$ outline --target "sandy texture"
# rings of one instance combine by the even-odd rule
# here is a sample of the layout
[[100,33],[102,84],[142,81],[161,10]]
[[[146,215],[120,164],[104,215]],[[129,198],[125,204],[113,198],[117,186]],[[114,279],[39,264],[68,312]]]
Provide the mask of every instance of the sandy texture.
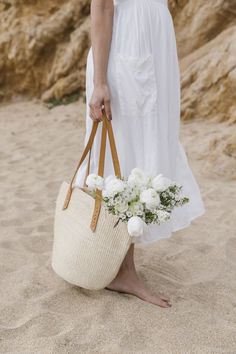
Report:
[[155,291],[169,295],[173,304],[172,309],[161,309],[129,295],[119,294],[105,290],[96,292],[88,291],[71,286],[56,276],[51,269],[51,252],[53,236],[53,218],[56,195],[61,181],[70,178],[82,148],[84,127],[83,116],[84,105],[76,103],[49,109],[37,102],[20,102],[0,107],[1,141],[1,168],[0,172],[1,200],[0,204],[1,218],[0,257],[1,271],[0,280],[1,284],[0,321],[1,337],[0,354],[90,354],[94,353],[121,354],[125,353],[164,354],[236,354],[236,348],[236,234],[236,221],[235,200],[236,180],[231,171],[235,171],[235,158],[224,155],[219,148],[219,156],[212,157],[214,152],[210,148],[212,140],[221,138],[236,127],[201,121],[184,123],[182,127],[183,141],[202,191],[208,212],[193,223],[191,227],[176,233],[169,239],[147,246],[137,245],[135,256],[139,273]]

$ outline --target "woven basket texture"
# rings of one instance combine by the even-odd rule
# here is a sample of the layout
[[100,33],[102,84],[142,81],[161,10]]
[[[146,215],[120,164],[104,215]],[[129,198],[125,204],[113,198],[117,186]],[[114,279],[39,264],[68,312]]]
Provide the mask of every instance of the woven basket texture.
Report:
[[91,231],[90,226],[94,204],[94,198],[80,188],[75,187],[73,191],[69,206],[66,210],[61,210],[69,187],[69,183],[63,182],[61,186],[57,197],[54,224],[54,238],[52,256],[52,266],[54,271],[62,278],[70,283],[86,289],[95,290],[103,289],[114,279],[129,248],[133,238],[128,234],[126,224],[121,222],[115,227],[114,226],[117,220],[116,217],[108,213],[102,205],[95,233]]

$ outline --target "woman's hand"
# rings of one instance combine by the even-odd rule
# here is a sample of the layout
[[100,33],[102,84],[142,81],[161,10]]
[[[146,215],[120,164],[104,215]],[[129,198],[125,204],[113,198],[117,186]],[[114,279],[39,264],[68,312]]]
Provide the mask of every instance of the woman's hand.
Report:
[[100,84],[94,86],[94,90],[91,99],[89,103],[90,111],[89,115],[93,121],[102,121],[102,110],[104,109],[106,115],[109,120],[112,120],[111,108],[110,103],[110,92],[109,88],[107,84]]

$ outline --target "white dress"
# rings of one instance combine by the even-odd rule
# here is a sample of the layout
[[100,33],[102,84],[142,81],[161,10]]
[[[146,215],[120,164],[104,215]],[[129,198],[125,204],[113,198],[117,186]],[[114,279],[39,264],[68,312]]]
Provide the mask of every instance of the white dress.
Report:
[[[112,123],[120,162],[122,175],[126,178],[134,167],[138,167],[154,175],[161,173],[171,179],[183,185],[183,191],[190,199],[189,203],[175,210],[169,222],[161,225],[151,225],[145,234],[133,241],[137,243],[147,243],[170,237],[171,233],[189,226],[193,219],[203,214],[204,208],[199,189],[187,161],[185,152],[179,140],[180,106],[180,88],[179,67],[176,46],[176,41],[172,18],[168,8],[167,0],[116,0],[114,14],[113,33],[108,66],[108,81],[111,93]],[[86,80],[86,95],[87,103],[85,144],[91,131],[92,121],[90,117],[88,104],[93,91],[93,66],[92,49],[90,48],[87,59]],[[90,172],[97,172],[101,128],[99,124],[99,131],[92,151]],[[87,162],[85,162],[76,177],[76,185],[83,187]],[[113,173],[110,150],[108,145],[105,172],[105,177]]]

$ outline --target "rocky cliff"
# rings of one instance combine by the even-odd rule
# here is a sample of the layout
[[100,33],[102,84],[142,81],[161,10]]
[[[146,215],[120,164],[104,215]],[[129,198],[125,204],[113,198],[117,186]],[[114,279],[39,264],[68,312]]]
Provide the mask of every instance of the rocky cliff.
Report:
[[56,2],[43,0],[26,0],[22,1],[14,0],[6,0],[1,3],[0,12],[1,17],[0,32],[0,50],[3,54],[0,59],[1,87],[1,95],[5,96],[9,96],[13,93],[29,94],[33,96],[41,97],[46,100],[54,97],[61,98],[76,91],[84,90],[84,69],[86,56],[89,43],[89,14],[90,6],[88,0],[76,0],[66,1],[60,0]]
[[[0,4],[1,21],[0,26],[0,50],[2,54],[0,60],[0,93],[2,97],[8,97],[15,93],[41,97],[45,101],[53,98],[60,99],[65,96],[83,91],[85,81],[84,70],[87,51],[90,44],[89,35],[89,20],[90,0],[75,0],[51,2],[44,0],[3,0]],[[234,122],[236,121],[235,111],[236,93],[235,87],[236,77],[236,22],[235,18],[236,2],[231,0],[170,0],[169,3],[175,24],[182,76],[182,92],[183,96],[182,113],[183,119],[190,119],[196,117]]]

